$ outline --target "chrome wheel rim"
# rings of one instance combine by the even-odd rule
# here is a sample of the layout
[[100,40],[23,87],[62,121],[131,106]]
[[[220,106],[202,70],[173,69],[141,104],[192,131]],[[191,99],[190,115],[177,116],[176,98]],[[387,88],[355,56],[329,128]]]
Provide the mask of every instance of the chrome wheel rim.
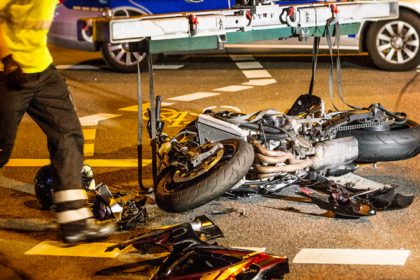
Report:
[[394,64],[404,64],[412,60],[417,54],[419,50],[419,36],[417,32],[413,26],[406,22],[402,21],[394,21],[388,23],[381,28],[377,36],[376,41],[376,46],[379,53],[383,59],[389,63]]
[[121,65],[126,66],[130,66],[135,65],[144,58],[146,54],[144,53],[140,56],[138,52],[130,52],[128,47],[128,43],[117,44],[113,44],[109,43],[108,46],[108,50],[112,58],[116,62]]

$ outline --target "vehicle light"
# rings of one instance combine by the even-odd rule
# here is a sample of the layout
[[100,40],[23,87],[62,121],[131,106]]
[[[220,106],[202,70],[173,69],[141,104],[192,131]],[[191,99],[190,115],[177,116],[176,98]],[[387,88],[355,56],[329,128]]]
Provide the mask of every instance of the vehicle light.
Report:
[[102,15],[102,17],[108,18],[113,16],[113,13],[111,9],[107,7],[106,6],[103,10]]

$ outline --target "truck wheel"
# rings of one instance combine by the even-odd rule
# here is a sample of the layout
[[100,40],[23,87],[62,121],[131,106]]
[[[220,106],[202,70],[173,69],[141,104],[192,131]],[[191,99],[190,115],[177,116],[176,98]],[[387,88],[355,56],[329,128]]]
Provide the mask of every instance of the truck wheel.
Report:
[[252,165],[254,160],[254,153],[252,145],[241,139],[227,139],[219,142],[224,146],[223,154],[218,162],[200,175],[187,181],[179,182],[175,182],[174,176],[178,170],[172,166],[164,169],[158,177],[155,189],[155,197],[157,205],[165,211],[175,213],[185,212],[203,205],[219,197],[229,190],[244,177]]
[[140,59],[140,68],[142,72],[147,71],[148,69],[148,64],[145,53],[141,54],[141,55],[137,52],[130,52],[128,48],[128,43],[117,44],[105,43],[101,43],[100,47],[102,56],[105,61],[114,71],[122,73],[133,73],[137,72],[137,64]]
[[393,71],[405,71],[413,69],[420,64],[420,43],[420,18],[411,12],[401,9],[400,11],[399,18],[395,20],[379,21],[372,24],[369,29],[367,35],[367,47],[370,57],[376,66],[384,70]]

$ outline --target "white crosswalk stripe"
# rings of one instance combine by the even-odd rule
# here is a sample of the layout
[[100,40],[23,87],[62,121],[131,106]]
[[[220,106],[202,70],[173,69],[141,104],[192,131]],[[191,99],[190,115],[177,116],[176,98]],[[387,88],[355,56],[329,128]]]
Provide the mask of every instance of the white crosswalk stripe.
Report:
[[252,62],[236,62],[236,66],[237,65],[239,69],[254,69],[263,68],[263,67],[258,61],[254,61]]
[[259,79],[257,80],[250,80],[249,82],[243,83],[241,84],[245,85],[258,86],[263,86],[276,83],[278,82],[274,79]]
[[204,98],[213,96],[220,95],[220,93],[219,93],[199,92],[197,93],[195,93],[181,96],[170,98],[168,98],[168,100],[185,101],[190,101]]
[[243,71],[243,72],[247,78],[268,78],[272,77],[268,72],[267,70],[245,70],[247,71]]
[[221,88],[215,89],[213,90],[218,91],[235,92],[248,89],[253,88],[252,86],[244,86],[232,85],[234,86],[229,86]]

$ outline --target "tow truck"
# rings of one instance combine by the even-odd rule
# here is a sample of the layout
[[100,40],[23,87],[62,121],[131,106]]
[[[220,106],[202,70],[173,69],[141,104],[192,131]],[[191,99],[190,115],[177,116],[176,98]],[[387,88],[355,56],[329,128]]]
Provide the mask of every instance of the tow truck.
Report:
[[[150,132],[152,148],[152,155],[153,181],[157,177],[156,154],[156,131],[161,130],[159,118],[159,107],[154,104],[153,68],[151,55],[168,52],[213,49],[222,49],[225,44],[235,44],[248,42],[298,37],[301,42],[312,36],[317,38],[343,35],[356,34],[360,28],[360,22],[367,20],[371,21],[388,20],[398,18],[398,2],[394,0],[383,0],[371,1],[367,0],[347,1],[304,2],[294,1],[283,4],[269,0],[236,0],[236,4],[230,9],[145,16],[136,16],[124,18],[118,18],[111,15],[98,18],[78,19],[78,39],[93,42],[120,43],[126,44],[130,51],[147,54],[149,65],[150,103]],[[139,186],[144,191],[150,191],[141,183],[142,173],[142,140],[143,122],[141,81],[138,73],[138,138]],[[314,55],[319,47],[319,40],[314,40]],[[332,53],[331,41],[329,49]],[[140,73],[140,64],[137,71]]]

